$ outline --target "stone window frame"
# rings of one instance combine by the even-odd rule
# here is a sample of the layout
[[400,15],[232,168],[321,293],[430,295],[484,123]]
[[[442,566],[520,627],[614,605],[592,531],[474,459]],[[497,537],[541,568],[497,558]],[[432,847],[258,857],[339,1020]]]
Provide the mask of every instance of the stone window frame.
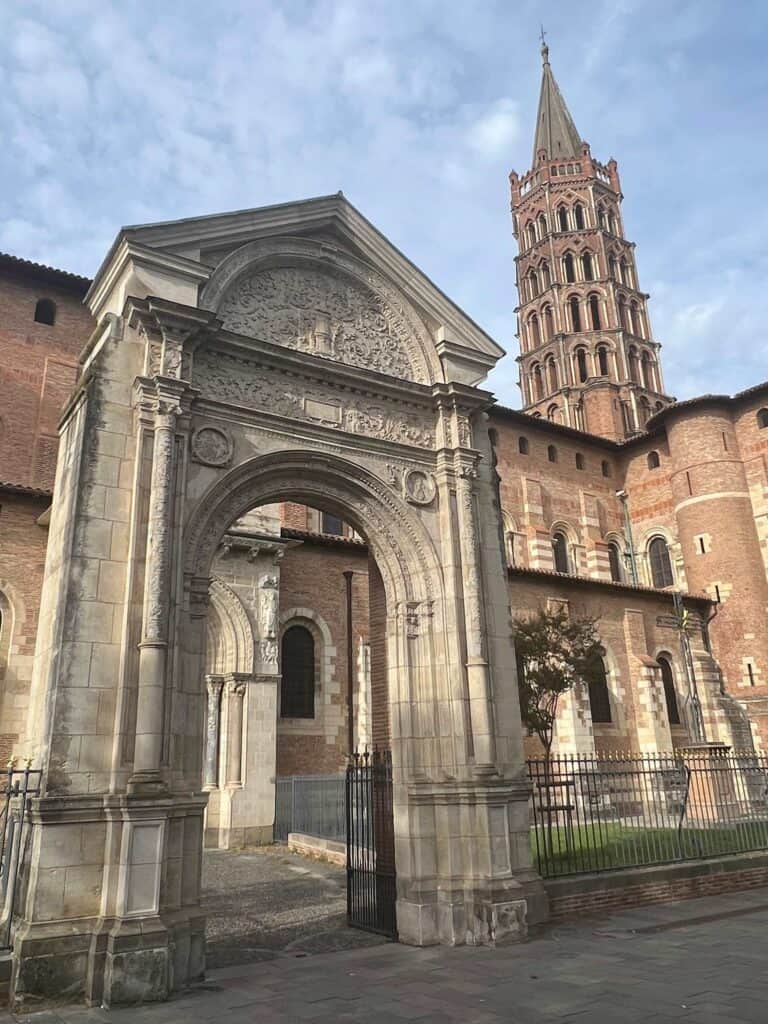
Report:
[[579,683],[582,688],[586,706],[590,711],[590,722],[594,734],[595,726],[599,730],[601,735],[609,735],[624,732],[627,724],[624,709],[624,703],[626,695],[625,688],[621,685],[622,675],[616,658],[611,645],[601,635],[600,640],[603,649],[602,660],[605,669],[607,686],[611,715],[611,723],[593,723],[591,719],[591,713],[587,683]]
[[678,587],[684,589],[684,583],[679,571],[677,560],[678,543],[666,526],[654,525],[645,531],[636,546],[636,551],[640,556],[639,561],[643,580],[648,587],[656,590],[651,571],[649,546],[655,537],[662,537],[667,544],[672,572],[672,582],[669,587],[662,589],[669,590]]
[[[663,702],[667,718],[667,723],[670,729],[676,732],[681,731],[687,733],[687,727],[685,715],[685,703],[686,695],[681,689],[679,684],[685,677],[684,669],[680,666],[679,661],[666,645],[657,649],[653,656],[654,660],[659,666],[659,677],[661,681]],[[677,707],[679,722],[673,724],[669,718],[667,701],[663,681],[663,676],[660,659],[665,660],[670,666],[675,699]]]
[[[327,743],[335,743],[338,731],[343,725],[343,709],[339,703],[337,716],[332,713],[334,694],[341,694],[342,681],[335,678],[335,663],[337,648],[333,643],[331,630],[325,618],[312,608],[301,606],[294,606],[281,612],[279,619],[278,649],[282,651],[282,639],[286,630],[295,625],[305,626],[312,633],[315,647],[315,718],[281,718],[278,712],[277,723],[278,733],[285,735],[324,735]],[[280,708],[280,693],[276,707]]]

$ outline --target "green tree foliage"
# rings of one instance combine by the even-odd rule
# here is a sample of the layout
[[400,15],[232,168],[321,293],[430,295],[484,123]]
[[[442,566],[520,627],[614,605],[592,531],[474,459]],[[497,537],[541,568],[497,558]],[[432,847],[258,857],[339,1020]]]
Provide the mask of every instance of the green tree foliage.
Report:
[[559,699],[579,681],[587,683],[596,677],[596,668],[604,651],[595,630],[595,618],[570,618],[564,607],[555,607],[550,610],[542,609],[528,616],[515,619],[514,631],[518,668],[518,683],[523,724],[540,739],[548,762],[550,756]]

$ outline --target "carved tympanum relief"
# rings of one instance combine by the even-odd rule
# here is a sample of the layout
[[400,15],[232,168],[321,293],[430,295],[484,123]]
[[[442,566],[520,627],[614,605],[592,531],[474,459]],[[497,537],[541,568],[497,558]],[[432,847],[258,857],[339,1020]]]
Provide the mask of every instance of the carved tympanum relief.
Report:
[[368,398],[311,386],[275,371],[219,352],[203,351],[195,357],[194,379],[205,397],[257,409],[280,416],[333,426],[354,434],[425,448],[434,448],[435,434],[430,418],[415,411],[397,410],[380,405]]
[[425,383],[414,341],[401,313],[382,297],[353,279],[311,267],[285,266],[246,272],[237,279],[224,296],[218,312],[225,328],[237,333],[410,381]]

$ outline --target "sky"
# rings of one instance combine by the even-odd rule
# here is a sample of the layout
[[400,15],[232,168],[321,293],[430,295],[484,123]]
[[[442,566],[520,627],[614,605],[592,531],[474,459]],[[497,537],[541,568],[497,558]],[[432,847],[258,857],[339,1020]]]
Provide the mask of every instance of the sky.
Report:
[[768,217],[763,180],[768,164],[768,4],[763,0],[596,0],[588,4],[522,0],[165,0],[65,0],[0,0],[3,28],[0,38],[0,251],[92,276],[120,226],[252,207],[343,191],[350,201],[509,352],[488,379],[501,402],[518,407],[513,240],[509,212],[508,172],[529,170],[540,78],[539,31],[544,22],[552,67],[582,137],[598,159],[617,158],[623,185],[625,231],[636,244],[640,286],[651,294],[650,313],[668,390],[681,400],[703,392],[735,392],[768,378]]

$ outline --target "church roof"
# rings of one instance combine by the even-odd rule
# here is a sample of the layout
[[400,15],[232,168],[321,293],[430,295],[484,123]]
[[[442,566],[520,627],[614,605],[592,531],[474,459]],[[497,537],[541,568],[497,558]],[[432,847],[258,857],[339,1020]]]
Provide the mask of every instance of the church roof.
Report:
[[576,157],[581,154],[582,141],[552,72],[549,60],[549,47],[543,44],[541,52],[543,62],[542,81],[539,102],[532,165],[536,166],[538,150],[544,149],[550,159]]

